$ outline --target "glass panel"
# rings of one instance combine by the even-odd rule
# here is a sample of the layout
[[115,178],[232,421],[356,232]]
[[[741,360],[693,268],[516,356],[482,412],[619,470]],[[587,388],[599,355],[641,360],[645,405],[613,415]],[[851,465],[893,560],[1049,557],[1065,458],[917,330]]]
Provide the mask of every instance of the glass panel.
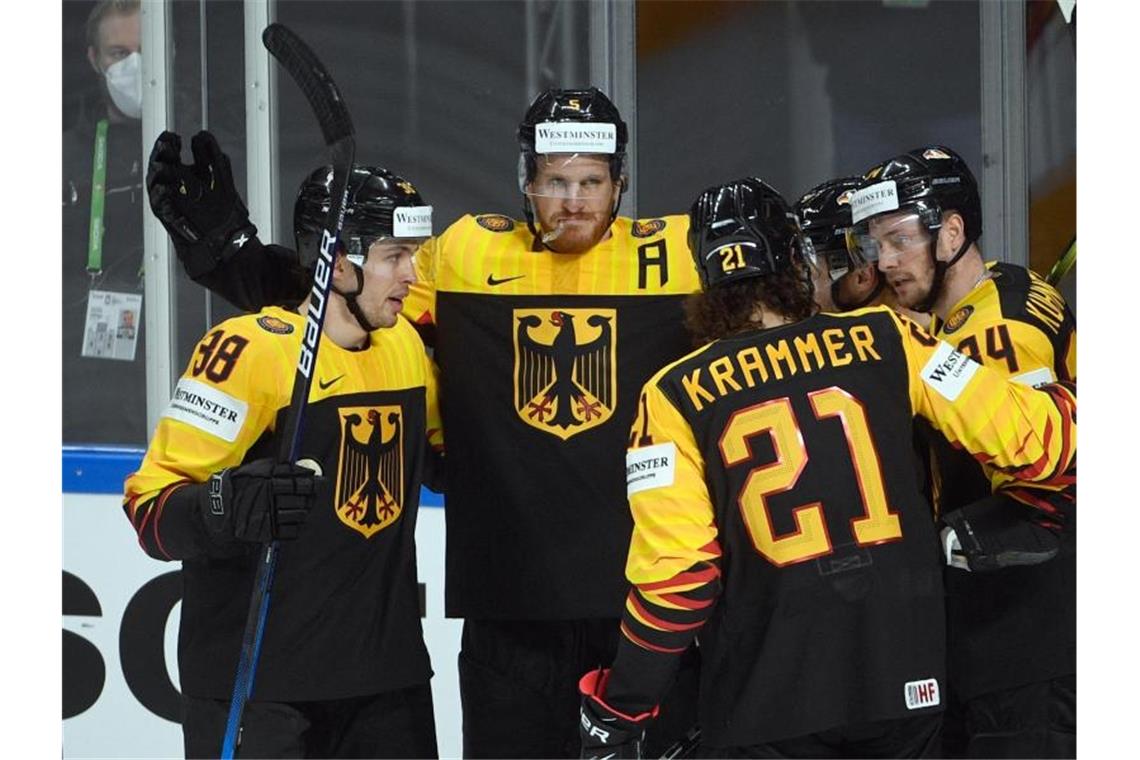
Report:
[[[1076,77],[1075,22],[1067,24],[1056,0],[1032,0],[1026,4],[1026,66],[1029,205],[1029,227],[1030,267],[1042,275],[1047,274],[1068,248],[1076,233]],[[1061,282],[1061,289],[1071,307],[1076,310],[1076,265]]]
[[[98,3],[63,3],[64,74],[63,83],[63,421],[62,440],[69,444],[124,444],[142,447],[147,442],[145,376],[146,368],[143,291],[143,215],[149,213],[143,184],[149,147],[142,144],[138,75],[131,53],[140,51],[138,2],[113,1]],[[244,188],[245,167],[242,8],[239,0],[172,3],[171,44],[174,51],[172,130],[184,136],[184,161],[190,161],[190,139],[206,122],[230,155],[237,185]],[[193,283],[176,267],[176,346],[173,364],[180,369],[206,327],[234,311]],[[98,212],[98,177],[94,171],[99,121],[107,121],[101,217]],[[206,82],[203,88],[200,43],[204,33],[207,41]],[[91,238],[92,222],[103,234]],[[88,18],[96,19],[88,39]]]
[[[173,92],[172,97],[173,125],[169,128],[183,137],[183,162],[191,162],[190,141],[199,130],[208,129],[229,157],[236,187],[244,196],[246,184],[245,92],[244,85],[244,13],[241,0],[199,0],[195,2],[174,2],[171,6],[171,41],[175,52],[172,69]],[[211,326],[240,312],[225,301],[190,280],[176,262],[173,301],[175,308],[175,354],[172,360],[176,376],[181,374],[190,358],[195,345]]]
[[[517,185],[517,125],[532,97],[544,86],[580,86],[589,76],[587,4],[575,2],[294,2],[278,3],[277,19],[298,31],[321,57],[342,90],[357,132],[357,163],[381,165],[412,180],[434,208],[434,226],[438,233],[464,213],[497,212],[521,217],[521,201]],[[280,173],[279,228],[273,242],[292,245],[291,221],[297,189],[308,173],[329,159],[315,120],[298,88],[284,74],[278,80]]]
[[861,172],[883,158],[928,142],[941,142],[957,150],[977,173],[981,165],[979,16],[976,2],[884,2],[877,0],[811,2],[639,1],[637,11],[638,136],[639,206],[642,216],[687,210],[700,188],[749,174],[761,176],[792,201],[820,181]]
[[[69,443],[111,443],[143,445],[147,440],[145,400],[145,338],[142,325],[143,261],[142,215],[145,208],[143,181],[145,164],[141,149],[141,83],[138,3],[100,4],[101,17],[92,20],[90,37],[85,29],[96,3],[63,3],[64,61],[62,167],[62,301],[63,441]],[[105,148],[99,151],[96,138],[105,124]],[[96,156],[105,155],[103,172],[95,172]]]

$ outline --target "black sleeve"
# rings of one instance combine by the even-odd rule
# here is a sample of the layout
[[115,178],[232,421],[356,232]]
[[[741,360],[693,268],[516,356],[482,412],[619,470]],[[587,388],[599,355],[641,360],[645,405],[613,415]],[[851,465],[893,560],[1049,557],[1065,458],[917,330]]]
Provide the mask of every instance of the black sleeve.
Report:
[[247,553],[258,547],[254,544],[209,535],[200,513],[205,484],[182,481],[166,487],[156,496],[144,502],[136,504],[129,500],[123,503],[123,507],[136,532],[140,546],[151,557],[163,561],[182,560],[203,557],[229,557]]
[[238,308],[250,312],[255,312],[267,306],[274,305],[292,309],[301,303],[308,294],[311,284],[310,273],[300,262],[296,252],[288,248],[272,244],[264,245],[254,236],[240,248],[235,255],[216,262],[212,268],[201,271],[191,267],[191,263],[179,251],[179,257],[192,280],[207,288]]

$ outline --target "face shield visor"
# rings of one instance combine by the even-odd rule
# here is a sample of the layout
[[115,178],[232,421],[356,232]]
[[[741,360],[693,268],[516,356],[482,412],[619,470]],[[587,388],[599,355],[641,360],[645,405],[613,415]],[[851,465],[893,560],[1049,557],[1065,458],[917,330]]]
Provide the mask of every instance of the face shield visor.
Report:
[[803,248],[804,258],[812,269],[818,271],[825,263],[831,281],[837,281],[850,271],[852,265],[852,261],[847,249],[847,237],[848,228],[837,228],[832,232],[805,233],[803,237]]
[[[614,187],[610,168],[613,156],[617,151],[617,126],[611,123],[575,122],[543,122],[535,125],[534,153],[520,155],[519,168],[519,190],[531,198],[538,197],[589,201],[607,197]],[[533,176],[528,170],[528,158],[532,160]]]
[[913,253],[924,253],[928,251],[932,236],[919,211],[904,210],[899,212],[881,214],[861,221],[848,230],[846,234],[847,249],[856,266],[872,263],[892,264]]

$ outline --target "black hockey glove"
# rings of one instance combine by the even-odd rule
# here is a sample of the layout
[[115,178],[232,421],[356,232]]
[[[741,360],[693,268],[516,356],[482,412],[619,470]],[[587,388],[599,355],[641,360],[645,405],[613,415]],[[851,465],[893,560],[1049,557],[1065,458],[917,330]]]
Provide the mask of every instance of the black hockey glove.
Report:
[[611,670],[599,669],[585,674],[579,681],[579,690],[582,696],[579,731],[581,743],[580,758],[642,758],[646,727],[657,714],[657,709],[635,716],[629,716],[607,705],[602,699]]
[[201,131],[192,138],[193,165],[184,165],[181,160],[181,137],[165,130],[157,139],[149,157],[146,181],[151,208],[171,236],[177,253],[190,277],[195,280],[235,254],[247,242],[256,236],[256,227],[248,220],[248,212],[234,185],[229,159],[209,132]]
[[200,512],[212,537],[217,541],[225,542],[232,539],[248,542],[266,543],[272,540],[291,540],[296,538],[310,510],[324,491],[327,479],[317,475],[310,469],[294,464],[284,464],[265,458],[213,474],[200,491]]
[[1041,564],[1054,558],[1060,551],[1062,542],[1059,529],[1043,525],[1039,511],[999,493],[995,494],[943,515],[942,541],[946,564],[959,569],[974,572],[989,572],[1009,567]]

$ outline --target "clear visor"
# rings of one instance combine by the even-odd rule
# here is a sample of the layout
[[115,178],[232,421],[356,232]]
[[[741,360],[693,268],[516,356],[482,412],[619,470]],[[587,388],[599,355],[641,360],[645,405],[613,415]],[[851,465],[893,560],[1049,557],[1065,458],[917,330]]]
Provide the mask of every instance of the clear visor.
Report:
[[565,154],[540,154],[535,156],[536,169],[532,182],[526,182],[526,156],[520,156],[519,167],[519,190],[529,197],[538,197],[590,201],[609,198],[614,191],[614,183],[611,177],[609,156],[596,154],[569,153]]
[[[824,248],[817,247],[809,235],[803,235],[803,250],[805,259],[811,268],[817,272],[826,265],[830,280],[834,282],[840,279],[850,270],[851,260],[847,251],[843,248],[835,248],[832,240],[832,247]],[[840,241],[844,240],[841,236]]]
[[846,237],[848,251],[856,265],[885,261],[890,262],[912,253],[927,250],[932,237],[916,212],[905,212],[879,215],[860,222],[848,230]]
[[402,237],[388,236],[366,237],[348,236],[342,237],[341,245],[346,257],[351,263],[362,266],[369,255],[377,255],[381,256],[406,250],[413,254],[431,237],[417,236]]

